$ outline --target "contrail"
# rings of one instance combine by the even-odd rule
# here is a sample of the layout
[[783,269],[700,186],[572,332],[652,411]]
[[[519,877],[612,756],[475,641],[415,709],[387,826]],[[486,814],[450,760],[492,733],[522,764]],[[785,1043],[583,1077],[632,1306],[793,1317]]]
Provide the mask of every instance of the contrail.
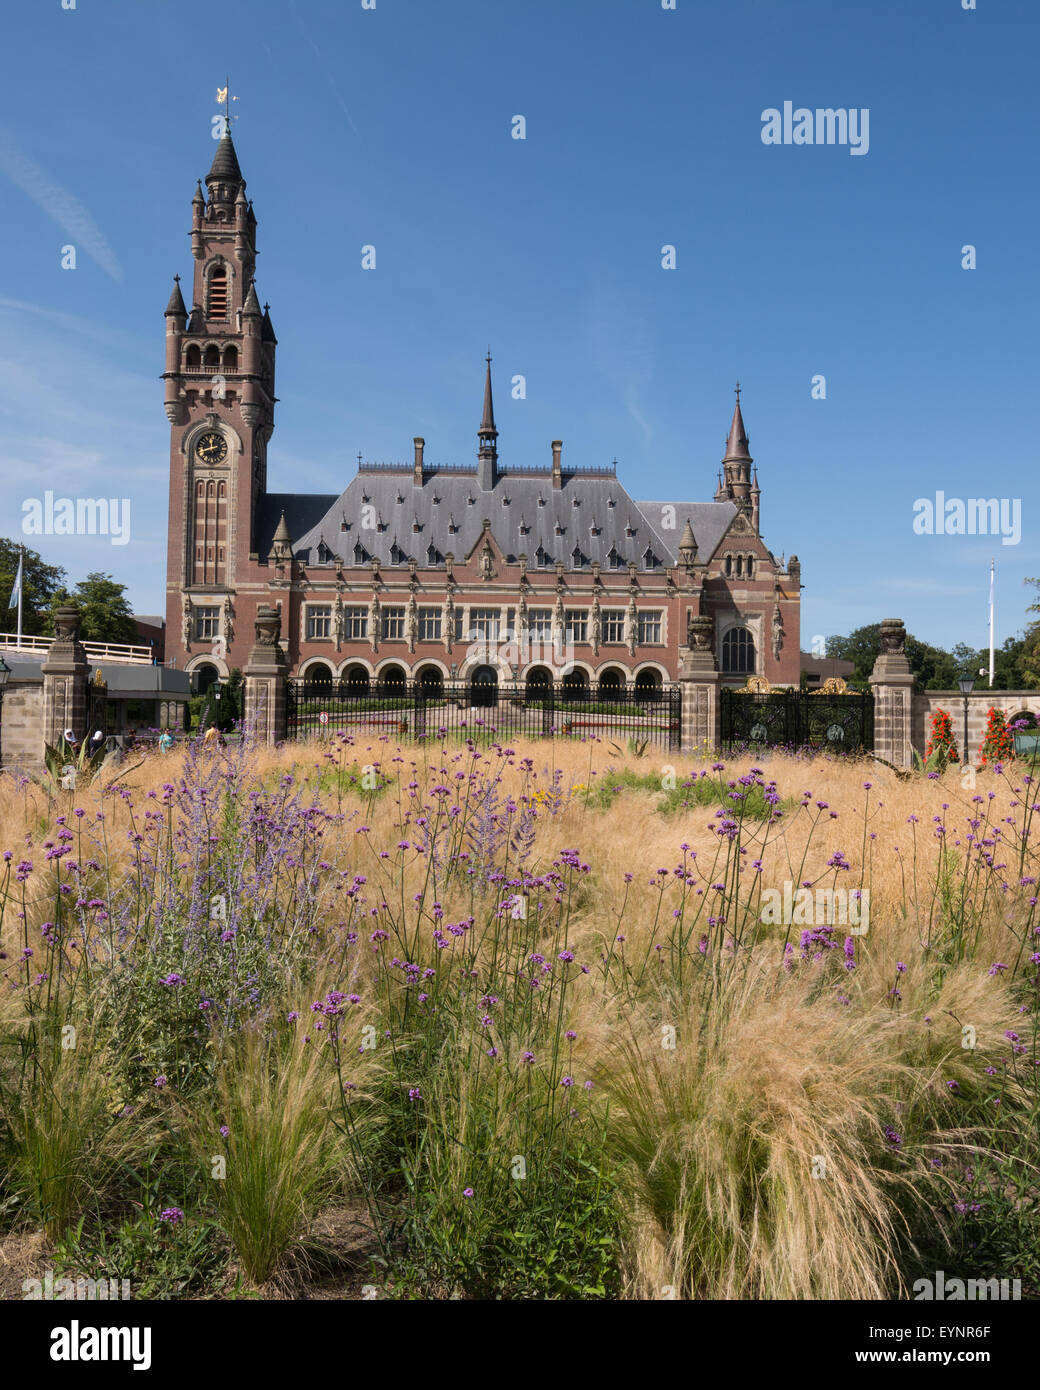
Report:
[[52,180],[46,171],[18,151],[6,132],[0,132],[0,170],[35,203],[60,226],[71,243],[84,252],[115,281],[122,281],[122,271],[111,248],[90,213],[77,198]]

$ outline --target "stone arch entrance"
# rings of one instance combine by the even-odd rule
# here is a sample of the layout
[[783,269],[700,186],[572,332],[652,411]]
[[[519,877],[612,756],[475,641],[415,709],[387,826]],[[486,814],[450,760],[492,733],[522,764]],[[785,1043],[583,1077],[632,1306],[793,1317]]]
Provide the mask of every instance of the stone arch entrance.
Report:
[[495,669],[488,665],[482,665],[475,668],[470,681],[470,705],[477,708],[484,708],[496,706],[498,699],[498,675]]

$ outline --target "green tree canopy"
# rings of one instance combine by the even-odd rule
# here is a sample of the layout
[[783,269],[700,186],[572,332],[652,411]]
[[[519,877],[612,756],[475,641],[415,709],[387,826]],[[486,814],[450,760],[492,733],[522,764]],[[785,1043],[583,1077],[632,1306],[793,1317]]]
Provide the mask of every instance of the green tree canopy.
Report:
[[[908,633],[906,640],[906,653],[909,665],[920,689],[943,690],[955,689],[960,678],[967,673],[978,681],[980,668],[988,667],[988,650],[979,650],[960,642],[950,652],[923,641]],[[846,637],[836,636],[827,639],[827,657],[854,662],[853,683],[864,689],[880,650],[880,622],[856,629]],[[1023,681],[1019,657],[1020,639],[1008,639],[996,655],[994,689],[1021,688]]]
[[[131,608],[125,596],[126,586],[115,581],[112,576],[101,572],[91,572],[86,578],[78,583],[72,593],[62,589],[54,595],[54,606],[66,601],[78,607],[82,615],[79,635],[81,640],[133,644],[139,640]],[[48,631],[53,631],[53,625],[48,614]]]
[[[25,546],[23,553],[23,633],[28,636],[40,636],[48,632],[49,611],[54,599],[67,577],[64,569],[46,564],[37,552]],[[0,538],[0,604],[5,607],[0,616],[0,629],[12,632],[16,630],[17,601],[8,608],[19,559],[19,542]]]

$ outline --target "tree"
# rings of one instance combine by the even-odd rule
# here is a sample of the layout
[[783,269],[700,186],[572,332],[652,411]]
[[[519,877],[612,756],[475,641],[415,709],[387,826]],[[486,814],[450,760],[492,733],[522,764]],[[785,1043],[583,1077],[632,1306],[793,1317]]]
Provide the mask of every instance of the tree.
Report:
[[[920,689],[945,690],[955,688],[961,675],[967,670],[975,677],[981,663],[978,653],[964,644],[958,644],[952,653],[923,641],[908,633],[904,647],[910,668]],[[870,624],[855,630],[847,637],[835,636],[827,639],[827,657],[854,662],[854,668],[850,683],[865,689],[880,649],[880,624]]]
[[[49,611],[67,576],[64,569],[46,564],[38,553],[28,548],[23,549],[23,634],[30,636],[43,635],[48,629]],[[7,609],[18,565],[19,543],[0,538],[0,605],[4,605],[5,611],[0,614],[0,627],[5,631],[16,631],[17,600]]]
[[[82,616],[79,633],[80,639],[86,641],[132,644],[138,641],[138,634],[131,608],[125,596],[126,586],[115,581],[112,576],[101,572],[92,572],[79,582],[72,593],[62,590],[54,595],[54,603],[68,602],[79,608]],[[52,622],[48,618],[48,631],[53,632]]]
[[[1040,620],[1034,620],[1027,625],[1023,643],[1023,649],[1019,663],[1023,686],[1031,689],[1040,688]],[[1028,607],[1027,611],[1031,613],[1040,613],[1040,598]],[[1026,583],[1040,587],[1040,578],[1026,578]]]

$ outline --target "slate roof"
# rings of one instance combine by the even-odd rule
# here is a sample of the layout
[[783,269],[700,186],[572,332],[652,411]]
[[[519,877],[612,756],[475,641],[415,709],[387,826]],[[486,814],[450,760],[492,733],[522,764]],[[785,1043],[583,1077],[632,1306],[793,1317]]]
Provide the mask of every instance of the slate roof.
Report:
[[[551,474],[500,474],[489,491],[481,490],[476,472],[427,472],[423,486],[415,486],[411,470],[366,472],[363,467],[339,496],[326,505],[308,526],[301,526],[285,511],[295,555],[308,564],[318,565],[320,543],[349,566],[355,564],[355,544],[361,542],[367,559],[378,558],[383,566],[403,565],[411,555],[424,567],[431,543],[442,557],[449,550],[459,562],[467,557],[481,539],[485,517],[496,542],[507,558],[527,554],[529,567],[551,569],[559,558],[567,570],[576,568],[572,556],[577,545],[583,557],[582,569],[597,560],[604,571],[626,568],[630,560],[642,571],[648,546],[661,567],[676,564],[684,521],[690,518],[702,562],[711,556],[737,511],[733,503],[638,503],[613,476],[595,477],[564,473],[562,489],[553,489]],[[362,506],[373,506],[380,529],[361,527]],[[663,507],[675,507],[675,529],[663,528]],[[551,558],[545,566],[537,565],[539,548]],[[611,563],[612,550],[622,561],[617,567]],[[279,515],[275,509],[270,535]]]
[[292,494],[268,493],[261,500],[256,519],[256,532],[257,552],[263,561],[267,559],[281,514],[285,513],[287,525],[291,535],[308,531],[324,516],[335,501],[337,497],[323,494]]

